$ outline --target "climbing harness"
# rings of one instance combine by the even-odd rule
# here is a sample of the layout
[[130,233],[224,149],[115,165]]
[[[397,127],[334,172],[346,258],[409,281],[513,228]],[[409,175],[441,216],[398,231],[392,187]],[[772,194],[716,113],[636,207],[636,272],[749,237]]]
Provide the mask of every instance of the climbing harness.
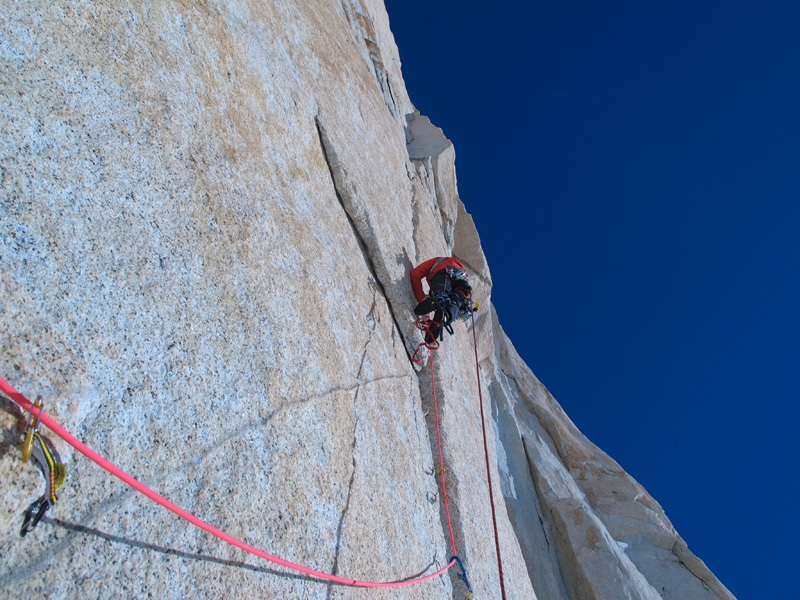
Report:
[[445,311],[447,310],[451,303],[450,297],[448,291],[443,291],[438,294],[433,298],[434,304],[437,309]]
[[425,317],[420,317],[417,321],[416,326],[430,336],[431,339],[443,341],[443,335],[446,330],[450,336],[454,334],[453,323],[459,320],[467,320],[471,318],[473,309],[467,298],[457,292],[450,292],[446,290],[437,294],[431,298],[433,306],[437,313],[436,318],[441,320],[435,322],[440,327],[436,335],[430,332],[430,327],[434,322]]
[[[254,547],[218,529],[161,496],[103,457],[81,442],[43,411],[41,407],[36,408],[32,402],[19,392],[0,376],[0,391],[26,411],[31,411],[32,417],[43,424],[56,435],[99,466],[120,479],[125,483],[158,504],[201,529],[240,549],[273,563],[318,579],[355,587],[378,588],[388,588],[408,586],[423,582],[442,575],[458,562],[452,558],[448,564],[433,573],[414,578],[385,582],[363,581],[345,578],[312,569],[275,556]],[[31,439],[38,439],[34,433]],[[37,515],[32,515],[31,520],[35,519]]]

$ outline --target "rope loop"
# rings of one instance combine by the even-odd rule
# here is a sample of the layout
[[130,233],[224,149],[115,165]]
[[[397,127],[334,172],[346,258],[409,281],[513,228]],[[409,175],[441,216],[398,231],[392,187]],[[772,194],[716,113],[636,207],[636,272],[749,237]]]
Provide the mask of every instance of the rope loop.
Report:
[[430,318],[423,316],[419,316],[414,325],[420,330],[424,332],[428,332],[432,322]]
[[428,317],[421,316],[415,321],[415,326],[426,334],[426,341],[429,337],[432,342],[424,341],[418,345],[411,358],[412,362],[416,364],[422,364],[424,361],[424,356],[418,356],[418,354],[423,347],[431,351],[439,350],[439,343],[434,336],[430,334],[430,327],[432,322]]

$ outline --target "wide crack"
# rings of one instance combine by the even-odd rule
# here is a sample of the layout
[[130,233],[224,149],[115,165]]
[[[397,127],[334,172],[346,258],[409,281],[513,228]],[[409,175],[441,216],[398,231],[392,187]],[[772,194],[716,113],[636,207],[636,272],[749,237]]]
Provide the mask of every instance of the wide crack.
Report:
[[[456,550],[460,550],[459,557],[468,569],[468,559],[466,555],[466,545],[458,501],[459,495],[458,483],[454,477],[448,476],[449,470],[448,454],[444,445],[442,450],[443,462],[441,466],[444,470],[447,493],[445,497],[441,488],[441,476],[438,470],[438,449],[436,425],[436,417],[433,404],[433,395],[434,391],[429,372],[431,367],[430,362],[418,375],[419,383],[422,396],[422,407],[426,417],[427,432],[434,464],[433,468],[425,473],[434,477],[438,491],[439,511],[441,525],[449,551],[452,552],[446,508],[446,503],[449,508]],[[457,575],[460,571],[456,566],[448,571],[454,596],[457,590],[466,591],[463,584]],[[439,412],[439,421],[441,426],[446,401],[442,389],[437,385],[436,393]]]
[[[347,175],[341,164],[329,135],[321,118],[317,114],[315,122],[324,159],[327,165],[337,198],[348,220],[376,289],[382,296],[393,321],[395,330],[405,337],[397,319],[384,287],[377,274],[377,270],[369,251],[369,246],[348,209],[350,203],[349,188],[347,184]],[[452,478],[448,478],[448,500],[457,548],[465,548],[465,539],[457,501],[458,495],[457,482]],[[432,410],[432,390],[429,378],[427,382],[421,371],[417,375],[422,396],[423,410],[429,414]],[[438,457],[435,426],[432,418],[426,420],[426,430],[433,457]],[[439,491],[440,518],[442,530],[445,535],[446,544],[449,545],[449,531],[443,498]],[[463,585],[456,575],[457,568],[449,571],[453,590],[461,590]],[[334,561],[334,568],[338,567],[340,544],[337,535],[337,546]],[[408,345],[403,344],[409,360],[413,368],[412,353]],[[444,398],[439,397],[439,408],[442,412],[444,405]],[[358,378],[360,377],[365,355],[362,355]],[[373,306],[369,314],[373,314],[377,297],[374,296]],[[345,504],[345,511],[349,505],[349,489],[348,498]],[[333,588],[329,587],[328,600]],[[437,475],[434,467],[433,476]],[[357,390],[354,403],[358,396]],[[353,466],[355,471],[355,456]]]
[[[361,251],[364,262],[372,278],[372,282],[380,292],[384,300],[397,332],[403,332],[389,300],[384,287],[377,274],[377,270],[368,249],[368,245],[359,231],[357,226],[349,211],[344,197],[346,192],[345,174],[339,160],[329,136],[318,114],[315,118],[315,123],[323,155],[329,170],[335,193],[349,223],[353,234]],[[408,357],[411,362],[411,351],[404,345]]]

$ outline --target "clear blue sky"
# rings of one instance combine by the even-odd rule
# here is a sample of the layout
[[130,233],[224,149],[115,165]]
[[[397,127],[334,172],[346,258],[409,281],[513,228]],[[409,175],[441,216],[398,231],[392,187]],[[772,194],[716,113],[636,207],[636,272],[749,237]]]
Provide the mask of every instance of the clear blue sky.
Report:
[[553,0],[495,4],[465,0],[386,0],[412,102],[454,141],[460,195],[475,219],[494,277],[493,299],[503,324],[519,352],[583,432],[637,478],[660,503],[685,540],[739,599],[796,599],[798,451],[797,439],[800,348],[800,1],[587,1]]

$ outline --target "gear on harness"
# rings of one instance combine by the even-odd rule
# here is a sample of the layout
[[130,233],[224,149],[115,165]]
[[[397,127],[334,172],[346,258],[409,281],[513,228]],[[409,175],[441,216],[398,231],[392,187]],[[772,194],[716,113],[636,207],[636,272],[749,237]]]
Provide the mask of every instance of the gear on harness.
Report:
[[462,309],[462,312],[460,318],[466,321],[470,320],[474,317],[474,313],[480,309],[480,302],[478,302],[473,305],[468,301],[466,307]]
[[433,303],[436,309],[437,315],[441,313],[441,319],[434,318],[433,324],[442,326],[438,328],[438,338],[441,342],[443,338],[442,328],[447,330],[450,335],[453,335],[452,322],[458,319],[460,311],[458,304],[454,301],[453,296],[458,294],[442,292],[433,298]]
[[[444,339],[444,330],[450,335],[454,334],[453,323],[458,320],[469,320],[472,316],[472,290],[468,280],[468,274],[464,266],[458,259],[451,257],[438,257],[427,260],[413,269],[410,274],[412,290],[418,303],[414,310],[415,315],[426,318],[433,312],[425,332],[425,345],[437,344]],[[428,282],[429,288],[427,295],[423,293],[422,283],[423,279]]]
[[[432,302],[437,314],[441,313],[441,323],[451,336],[453,334],[452,323],[458,320],[470,320],[474,309],[468,295],[457,288],[453,291],[443,291],[432,298]],[[433,322],[439,322],[435,317]]]
[[[36,527],[48,509],[56,503],[58,499],[56,493],[63,485],[67,473],[65,465],[61,463],[58,453],[46,439],[37,431],[42,404],[39,398],[36,403],[31,409],[23,450],[23,461],[27,462],[31,455],[35,459],[38,467],[44,477],[46,486],[45,493],[32,503],[25,512],[22,526],[20,532],[20,537],[25,537],[30,531]],[[33,416],[33,410],[38,409],[36,417]]]

